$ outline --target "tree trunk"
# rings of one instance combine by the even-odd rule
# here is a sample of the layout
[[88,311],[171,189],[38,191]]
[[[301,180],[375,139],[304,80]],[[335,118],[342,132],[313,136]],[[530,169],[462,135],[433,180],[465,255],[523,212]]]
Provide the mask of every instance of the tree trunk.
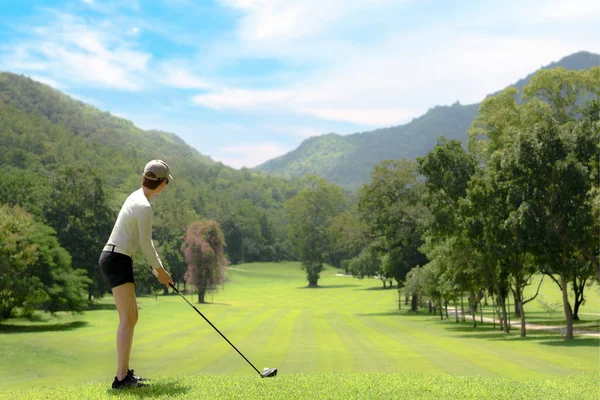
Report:
[[409,296],[406,292],[405,297],[405,304],[407,307],[409,300]]
[[500,320],[501,327],[505,333],[509,333],[510,329],[507,320],[507,313],[505,300],[506,296],[499,283],[496,279],[494,283],[496,288],[498,296],[498,301],[501,313]]
[[205,299],[206,289],[204,288],[198,288],[198,302],[199,304],[203,304],[205,303]]
[[460,322],[459,321],[458,307],[457,304],[456,299],[454,303],[455,305],[455,315],[456,323]]
[[566,340],[573,340],[573,322],[571,309],[568,298],[567,283],[566,278],[565,280],[564,274],[560,276],[561,281],[562,297],[567,326],[566,331]]
[[574,300],[573,315],[572,320],[579,321],[578,313],[580,306],[585,300],[584,295],[585,285],[587,281],[587,278],[582,278],[578,283],[577,275],[574,271],[573,276],[573,284]]
[[439,302],[439,309],[440,319],[443,320],[443,309],[442,302],[442,298],[440,295]]
[[411,308],[410,310],[414,312],[418,312],[418,296],[415,294],[412,295],[411,304]]
[[444,299],[445,307],[445,311],[446,319],[449,319],[448,312],[448,302],[447,298]]
[[510,303],[510,293],[508,293],[506,297],[506,298],[508,302],[508,306],[506,307],[505,307],[507,311],[508,325],[508,329],[510,332],[511,326],[511,320]]
[[432,312],[432,302],[430,298],[428,301],[428,313],[431,314]]
[[519,304],[520,314],[519,312],[521,323],[520,336],[522,337],[526,337],[526,322],[524,308],[522,300],[517,304]]
[[402,300],[401,290],[399,289],[398,288],[399,300],[399,310],[401,310],[401,306]]
[[481,305],[480,308],[480,323],[482,326],[483,322],[483,305]]
[[476,325],[476,319],[477,303],[475,297],[475,296],[471,290],[469,300],[471,310],[472,320],[472,325],[475,329]]
[[514,314],[518,317],[522,316],[521,315],[520,310],[520,302],[516,294],[513,296],[514,304]]
[[463,322],[465,321],[464,312],[465,314],[464,309],[463,294],[461,291],[461,322]]
[[496,318],[495,320],[496,315],[496,311],[495,302],[492,298],[492,309],[493,325],[493,329],[495,329],[495,324]]

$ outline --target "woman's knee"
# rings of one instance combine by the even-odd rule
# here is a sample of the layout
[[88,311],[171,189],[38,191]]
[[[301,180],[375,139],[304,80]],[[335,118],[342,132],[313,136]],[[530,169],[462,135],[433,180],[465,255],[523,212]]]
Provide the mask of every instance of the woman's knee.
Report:
[[120,325],[132,328],[136,325],[138,317],[137,314],[137,310],[132,310],[125,312],[119,313],[119,323]]

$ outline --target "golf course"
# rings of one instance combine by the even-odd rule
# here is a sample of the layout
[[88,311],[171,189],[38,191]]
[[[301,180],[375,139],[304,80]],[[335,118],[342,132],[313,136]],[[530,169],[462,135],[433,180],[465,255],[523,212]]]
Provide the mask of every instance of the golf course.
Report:
[[[115,334],[118,318],[110,295],[99,301],[96,309],[79,314],[59,313],[55,317],[40,313],[37,321],[12,319],[0,325],[0,398],[212,398],[552,398],[571,399],[597,398],[600,367],[600,341],[597,334],[600,311],[600,296],[597,284],[586,288],[586,302],[580,310],[581,319],[574,329],[589,332],[565,343],[559,331],[528,330],[527,337],[520,338],[518,326],[513,326],[509,335],[488,323],[472,328],[470,318],[458,324],[452,315],[442,321],[424,307],[419,313],[410,313],[404,304],[398,309],[397,289],[382,290],[381,280],[341,276],[338,269],[328,267],[321,274],[318,288],[307,288],[306,277],[299,263],[240,264],[227,270],[228,281],[216,293],[207,295],[207,304],[198,304],[193,293],[186,296],[261,372],[266,367],[279,369],[278,377],[264,380],[191,308],[177,294],[138,297],[139,316],[130,363],[137,373],[152,380],[149,387],[114,393],[109,389],[115,373]],[[561,324],[560,291],[549,279],[541,287],[540,296],[525,307],[529,323]],[[486,308],[483,317],[492,317],[491,308]]]

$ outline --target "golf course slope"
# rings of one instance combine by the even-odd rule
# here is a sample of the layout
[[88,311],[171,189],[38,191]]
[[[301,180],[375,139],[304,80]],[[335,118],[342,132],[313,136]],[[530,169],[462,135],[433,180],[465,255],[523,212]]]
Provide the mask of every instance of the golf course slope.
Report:
[[[409,312],[402,295],[401,310],[397,288],[383,289],[379,279],[356,279],[338,274],[339,270],[329,267],[322,272],[318,288],[307,288],[306,277],[298,262],[234,265],[228,272],[228,281],[215,293],[207,296],[207,304],[198,304],[194,293],[185,295],[261,372],[265,367],[279,368],[277,377],[263,379],[177,294],[138,297],[139,321],[136,327],[130,365],[137,374],[151,379],[150,386],[122,392],[110,390],[115,371],[115,334],[118,318],[111,295],[99,300],[94,308],[82,314],[39,315],[36,320],[12,319],[0,323],[0,399],[287,399],[599,399],[600,341],[599,336],[579,335],[566,342],[559,332],[530,329],[524,339],[514,325],[508,335],[500,331],[497,323],[484,322],[473,329],[471,319],[458,323],[453,315],[454,303],[449,304],[450,319],[428,313],[426,299],[418,313]],[[538,299],[526,305],[527,323],[559,326],[565,322],[560,307],[560,292],[549,278],[543,282]],[[600,309],[598,284],[586,288],[586,303],[582,306],[576,328],[597,334]],[[492,318],[491,302],[483,311],[483,318]],[[538,287],[533,281],[531,291]]]

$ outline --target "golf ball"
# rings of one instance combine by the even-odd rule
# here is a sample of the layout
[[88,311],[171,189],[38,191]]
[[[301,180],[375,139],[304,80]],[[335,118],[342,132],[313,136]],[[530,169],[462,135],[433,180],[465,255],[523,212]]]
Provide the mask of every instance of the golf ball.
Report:
[[266,371],[270,368],[267,367],[265,367],[263,371]]

